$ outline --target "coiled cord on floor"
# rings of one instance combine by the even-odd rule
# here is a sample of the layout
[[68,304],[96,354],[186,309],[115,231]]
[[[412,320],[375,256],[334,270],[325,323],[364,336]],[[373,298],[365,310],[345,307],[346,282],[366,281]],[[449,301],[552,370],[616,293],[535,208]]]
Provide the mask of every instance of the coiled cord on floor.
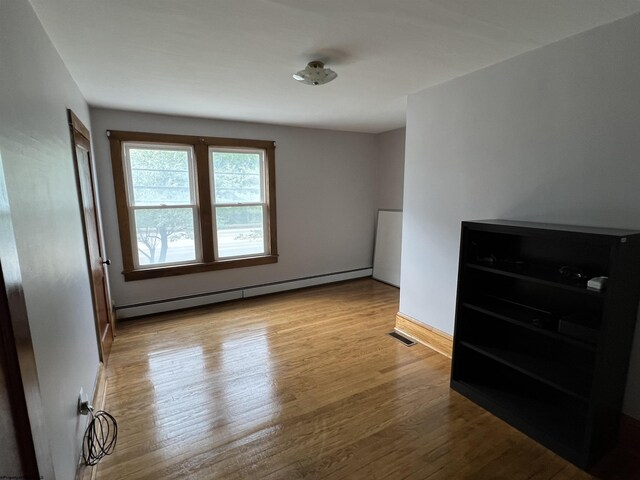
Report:
[[118,427],[115,418],[105,411],[98,411],[94,413],[90,408],[91,419],[84,434],[83,443],[83,457],[85,464],[91,466],[95,465],[103,458],[113,452],[116,444]]

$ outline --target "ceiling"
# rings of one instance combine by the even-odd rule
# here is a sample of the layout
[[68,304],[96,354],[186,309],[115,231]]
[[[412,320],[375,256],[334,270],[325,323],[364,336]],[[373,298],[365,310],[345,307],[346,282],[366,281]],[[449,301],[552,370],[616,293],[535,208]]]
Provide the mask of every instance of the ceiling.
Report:
[[[151,112],[376,133],[404,126],[407,95],[428,87],[588,29],[640,11],[640,0],[56,0],[30,0],[48,33],[89,104],[97,106]],[[339,74],[336,81],[316,88],[298,83],[290,76],[314,59],[320,59]]]

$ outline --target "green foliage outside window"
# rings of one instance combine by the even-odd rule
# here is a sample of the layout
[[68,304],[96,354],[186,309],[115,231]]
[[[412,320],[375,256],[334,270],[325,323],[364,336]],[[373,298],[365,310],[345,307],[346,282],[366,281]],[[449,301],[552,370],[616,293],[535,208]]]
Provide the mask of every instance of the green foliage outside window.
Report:
[[[189,162],[189,156],[187,150],[163,150],[138,148],[129,149],[134,206],[190,205],[194,202],[191,197]],[[135,209],[136,235],[140,259],[149,264],[166,263],[169,242],[183,239],[194,239],[194,221],[192,208],[168,208]],[[255,153],[214,152],[212,158],[216,203],[231,204],[249,202],[262,203],[260,154]],[[221,230],[238,228],[251,229],[236,236],[238,240],[262,237],[263,212],[261,206],[230,206],[216,208],[216,226]]]
[[260,155],[256,153],[219,152],[215,151],[212,156],[212,165],[214,174],[215,202],[222,203],[262,202],[261,188],[261,168]]

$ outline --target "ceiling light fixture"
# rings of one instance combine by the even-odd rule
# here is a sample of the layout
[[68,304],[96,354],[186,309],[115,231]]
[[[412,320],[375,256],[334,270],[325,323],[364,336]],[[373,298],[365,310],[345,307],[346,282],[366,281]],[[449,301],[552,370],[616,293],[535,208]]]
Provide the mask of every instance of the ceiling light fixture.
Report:
[[324,63],[320,61],[311,61],[304,69],[297,72],[293,75],[294,79],[304,84],[317,86],[325,84],[337,78],[337,74],[332,70],[324,67]]

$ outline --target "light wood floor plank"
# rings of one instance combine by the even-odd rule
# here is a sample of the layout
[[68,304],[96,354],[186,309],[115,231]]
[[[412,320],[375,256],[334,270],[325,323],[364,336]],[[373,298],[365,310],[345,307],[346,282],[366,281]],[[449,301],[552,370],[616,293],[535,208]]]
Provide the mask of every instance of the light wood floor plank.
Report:
[[369,279],[364,279],[123,322],[113,346],[107,373],[106,409],[119,420],[119,439],[115,453],[98,464],[97,479],[233,479],[310,480],[373,479],[412,480],[464,478],[547,479],[592,478],[453,391],[449,389],[450,360],[421,345],[407,347],[385,335],[393,329],[398,308],[398,289]]

